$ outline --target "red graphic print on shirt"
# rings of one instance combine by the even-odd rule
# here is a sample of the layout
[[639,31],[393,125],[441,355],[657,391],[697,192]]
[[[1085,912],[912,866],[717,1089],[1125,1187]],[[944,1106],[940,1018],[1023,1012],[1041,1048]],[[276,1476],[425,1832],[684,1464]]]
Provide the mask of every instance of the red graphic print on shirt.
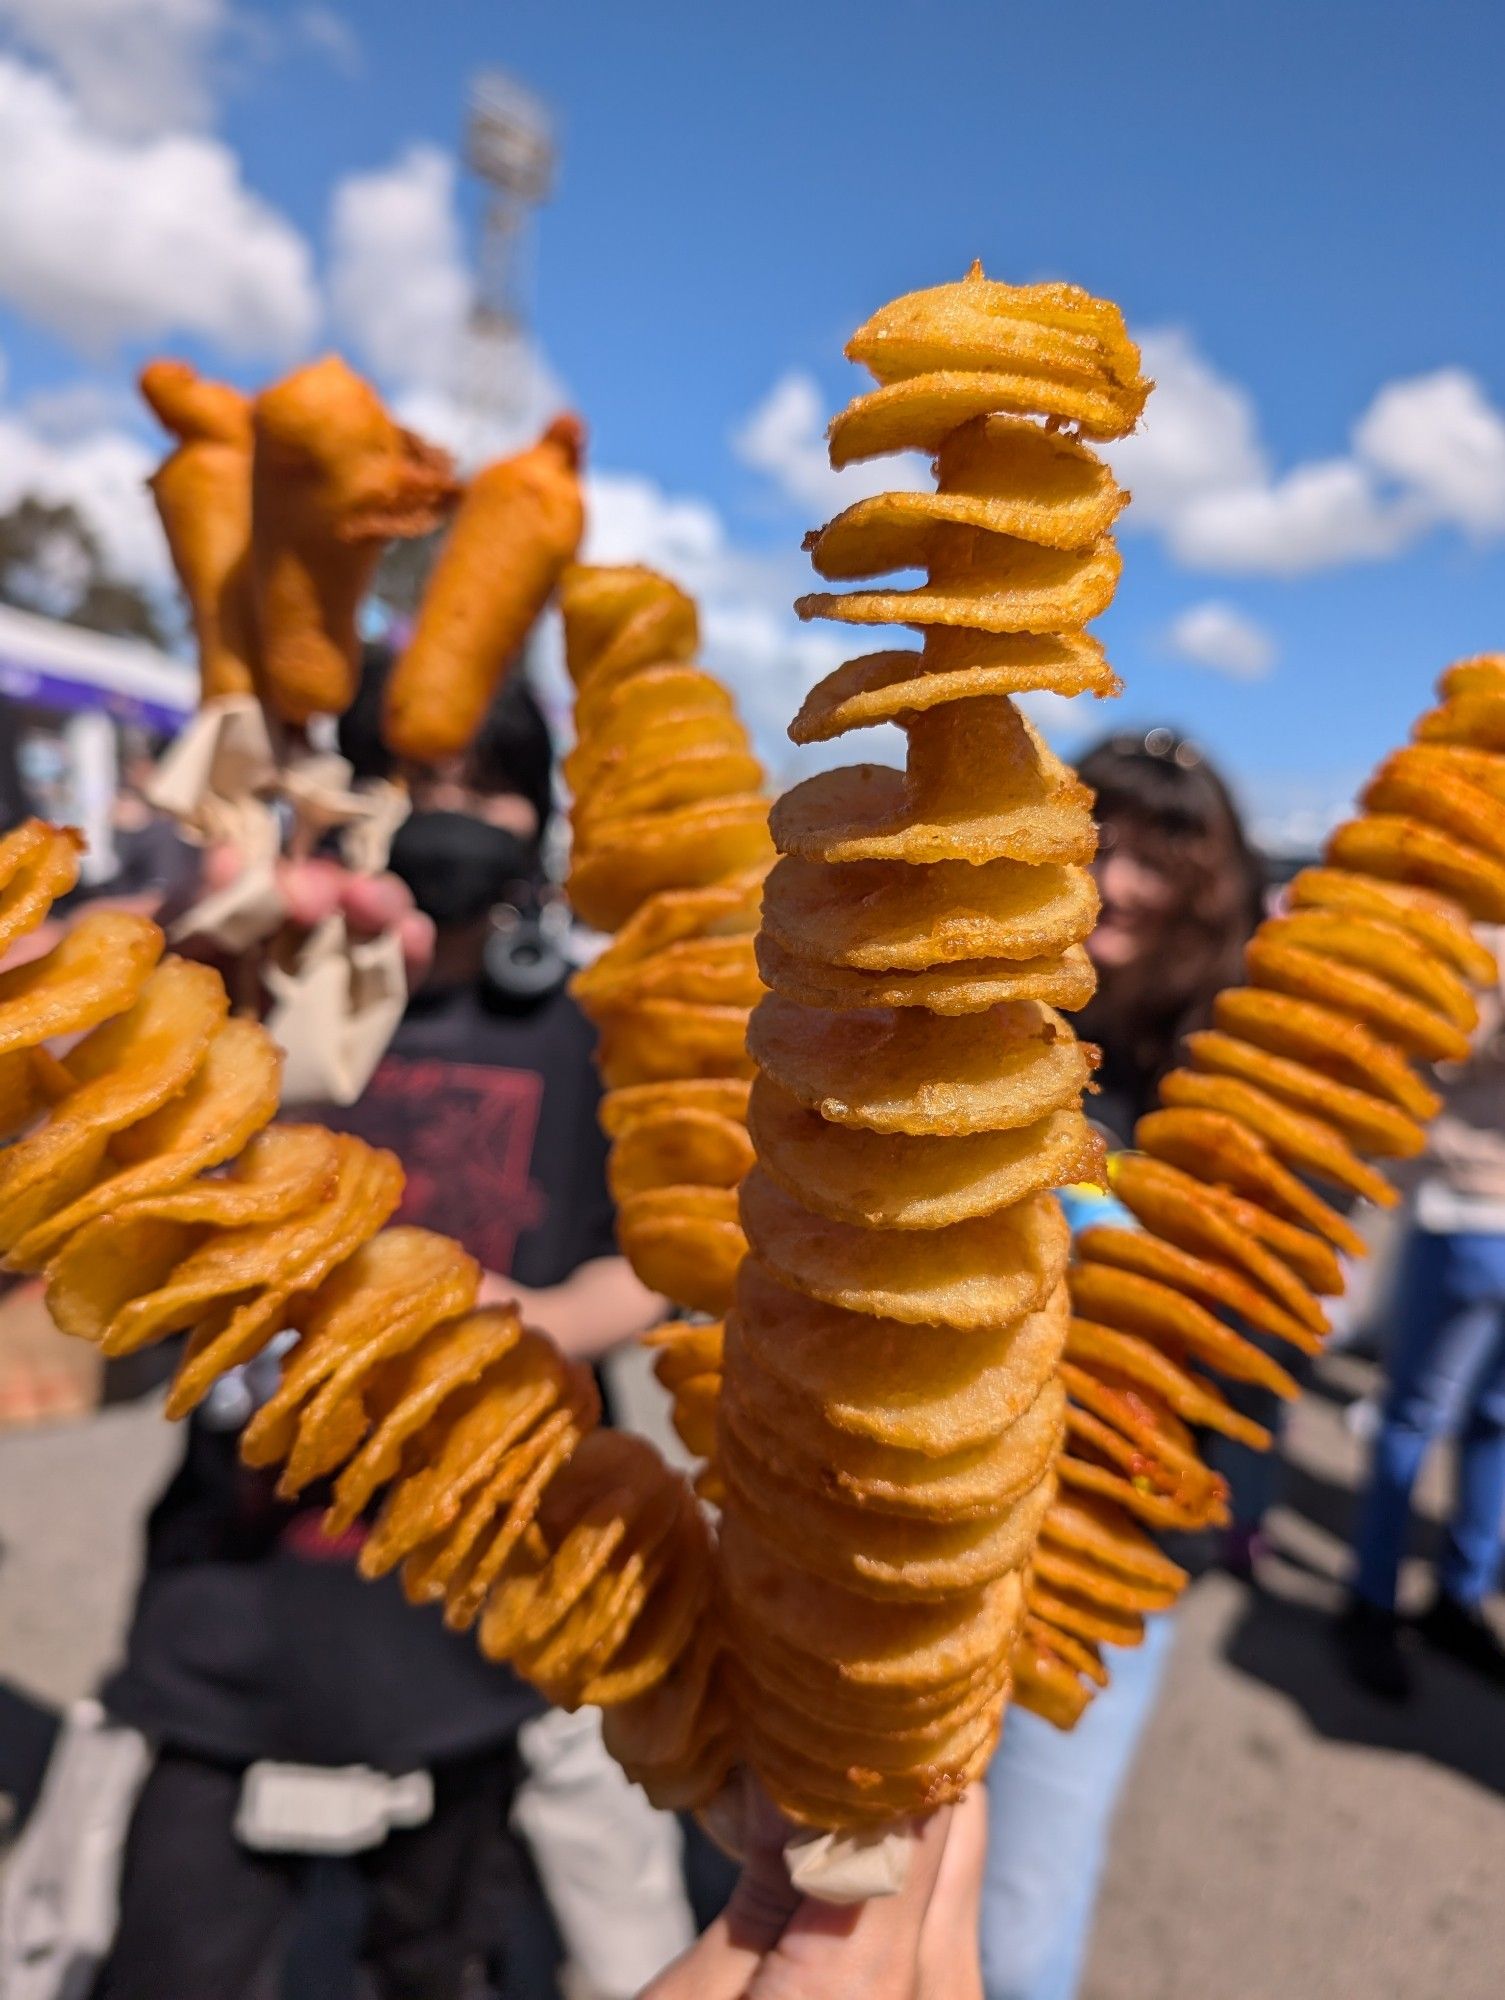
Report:
[[360,1130],[368,1140],[396,1151],[406,1170],[407,1184],[397,1218],[453,1236],[489,1270],[509,1275],[519,1237],[543,1221],[544,1195],[530,1173],[543,1089],[543,1077],[531,1071],[388,1055],[381,1063],[360,1106]]

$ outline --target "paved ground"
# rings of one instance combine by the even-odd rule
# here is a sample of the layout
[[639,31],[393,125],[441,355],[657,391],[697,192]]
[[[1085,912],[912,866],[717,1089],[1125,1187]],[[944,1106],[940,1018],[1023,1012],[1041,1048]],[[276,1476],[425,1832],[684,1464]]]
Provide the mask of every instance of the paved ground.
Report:
[[[1430,1662],[1416,1708],[1397,1717],[1350,1693],[1334,1673],[1325,1636],[1359,1452],[1342,1421],[1342,1406],[1368,1379],[1360,1363],[1335,1358],[1300,1413],[1293,1437],[1290,1500],[1273,1522],[1280,1550],[1257,1593],[1213,1575],[1187,1601],[1168,1687],[1121,1817],[1086,1989],[1087,2000],[1496,2000],[1505,1958],[1505,1700]],[[172,1459],[173,1437],[152,1408],[110,1411],[84,1424],[0,1440],[0,1682],[56,1702],[86,1690],[117,1647],[143,1505]]]

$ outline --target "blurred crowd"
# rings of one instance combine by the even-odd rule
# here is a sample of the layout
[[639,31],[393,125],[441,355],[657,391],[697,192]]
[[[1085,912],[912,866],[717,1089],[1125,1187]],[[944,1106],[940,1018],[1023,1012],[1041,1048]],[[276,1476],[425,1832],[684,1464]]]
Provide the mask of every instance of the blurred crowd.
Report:
[[[607,1758],[590,1712],[565,1716],[404,1600],[394,1580],[364,1584],[353,1567],[360,1535],[323,1539],[317,1492],[290,1506],[238,1461],[236,1435],[276,1380],[273,1360],[224,1381],[185,1428],[178,1465],[151,1513],[124,1653],[92,1704],[57,1717],[47,1786],[17,1778],[0,1707],[0,1791],[12,1791],[9,1863],[0,1879],[0,1990],[11,2000],[353,1999],[356,1995],[627,2000],[705,1932],[734,1892],[737,1872],[695,1823],[656,1815]],[[616,1252],[589,1030],[567,990],[580,943],[544,863],[556,792],[548,728],[524,676],[512,678],[464,759],[421,782],[392,852],[393,894],[427,922],[408,926],[414,993],[392,1046],[358,1104],[316,1113],[400,1154],[408,1175],[403,1217],[454,1234],[485,1266],[490,1297],[511,1297],[570,1354],[600,1363],[668,1313]],[[1498,994],[1489,996],[1473,1062],[1437,1079],[1447,1106],[1376,1260],[1390,1276],[1365,1288],[1334,1338],[1379,1357],[1382,1392],[1348,1413],[1370,1444],[1347,1599],[1331,1635],[1343,1671],[1367,1700],[1413,1700],[1416,1653],[1434,1648],[1505,1693],[1505,1651],[1489,1620],[1505,1518],[1505,1042]],[[1078,767],[1098,796],[1100,921],[1089,945],[1101,983],[1079,1026],[1103,1053],[1090,1113],[1122,1148],[1189,1030],[1205,1025],[1259,917],[1278,900],[1228,787],[1196,744],[1160,727],[1108,737]],[[1157,1697],[1176,1627],[1174,1614],[1152,1619],[1142,1648],[1112,1651],[1110,1685],[1068,1735],[1021,1711],[1010,1716],[986,1786],[987,1843],[956,1827],[916,1869],[921,1909],[880,1914],[859,1940],[887,1964],[902,1926],[912,1992],[969,2000],[968,1979],[926,1941],[980,1924],[986,2000],[1067,2000],[1078,1991],[1116,1804]],[[99,1399],[151,1395],[172,1363],[99,1375],[47,1336],[21,1286],[0,1303],[0,1427],[86,1415]],[[115,875],[89,891],[170,918],[192,903],[205,861],[146,800],[154,744],[130,744],[114,816]],[[1233,1517],[1219,1537],[1177,1558],[1258,1583],[1282,1461],[1215,1440]],[[747,1869],[732,1910],[660,1995],[760,1992],[758,1870]],[[1401,1609],[1397,1594],[1414,1488],[1429,1451],[1446,1437],[1457,1445],[1451,1515],[1425,1603]],[[342,721],[342,748],[360,776],[385,772],[373,719],[386,657],[370,648],[361,698]],[[817,1958],[770,1992],[887,1992]],[[11,825],[30,803],[0,728],[0,811]],[[1103,1189],[1065,1191],[1074,1226],[1117,1209]],[[1282,1407],[1229,1383],[1227,1393],[1279,1435]],[[319,860],[289,898],[341,893]]]

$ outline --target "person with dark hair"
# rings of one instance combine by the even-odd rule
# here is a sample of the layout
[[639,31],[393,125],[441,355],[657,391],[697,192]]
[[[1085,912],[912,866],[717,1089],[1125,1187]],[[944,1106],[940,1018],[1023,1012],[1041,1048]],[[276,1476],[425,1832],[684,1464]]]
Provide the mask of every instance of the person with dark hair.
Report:
[[[126,1659],[102,1692],[110,1718],[141,1733],[155,1753],[125,1841],[119,1930],[94,2000],[298,1993],[308,1952],[328,1954],[343,1929],[346,1976],[379,1996],[493,1994],[511,2000],[553,1992],[554,1920],[591,1973],[591,1991],[612,2000],[634,1991],[692,1935],[673,1822],[657,1817],[606,1757],[593,1712],[566,1718],[443,1623],[439,1608],[409,1606],[395,1576],[366,1583],[354,1567],[364,1527],[329,1541],[320,1528],[328,1493],[314,1487],[290,1505],[237,1457],[237,1433],[277,1381],[272,1354],[219,1384],[191,1423],[183,1464],[153,1512]],[[575,1357],[592,1358],[652,1324],[664,1309],[617,1254],[589,1026],[566,992],[567,961],[551,922],[539,849],[552,808],[552,743],[539,706],[519,672],[503,688],[469,752],[449,769],[406,772],[415,809],[395,837],[390,866],[434,928],[432,959],[365,1094],[353,1107],[298,1110],[398,1153],[407,1174],[400,1218],[456,1237],[487,1272],[482,1299],[517,1298],[527,1319]],[[374,723],[387,656],[375,650],[340,740],[359,777],[383,774],[388,763]],[[598,1898],[594,1936],[581,1945],[579,1881],[587,1875]]]
[[[1097,993],[1076,1018],[1080,1034],[1101,1049],[1100,1092],[1085,1107],[1115,1148],[1129,1145],[1137,1118],[1153,1107],[1158,1082],[1174,1064],[1182,1035],[1208,1020],[1215,993],[1238,976],[1242,951],[1262,912],[1264,878],[1227,785],[1200,749],[1168,727],[1112,735],[1086,753],[1076,768],[1095,794],[1100,843],[1094,871],[1103,907],[1087,946],[1098,975]],[[1150,1616],[1139,1648],[1104,1648],[1111,1679],[1068,1735],[1033,1714],[1011,1708],[987,1782],[990,1821],[981,1936],[986,2000],[1073,2000],[1083,1970],[1114,1809],[1154,1705],[1174,1632],[1170,1615]],[[1129,1212],[1100,1189],[1064,1189],[1062,1202],[1074,1229],[1104,1221],[1135,1227]]]
[[1208,1022],[1214,995],[1239,977],[1243,948],[1262,914],[1266,880],[1225,781],[1196,746],[1163,726],[1140,734],[1116,733],[1087,752],[1077,770],[1095,793],[1100,845],[1094,871],[1102,902],[1098,922],[1086,945],[1098,974],[1098,991],[1076,1019],[1080,1034],[1101,1048],[1097,1095],[1088,1108],[1117,1144],[1128,1144],[1137,1118],[1152,1107],[1160,1080],[1174,1064],[1181,1035]]

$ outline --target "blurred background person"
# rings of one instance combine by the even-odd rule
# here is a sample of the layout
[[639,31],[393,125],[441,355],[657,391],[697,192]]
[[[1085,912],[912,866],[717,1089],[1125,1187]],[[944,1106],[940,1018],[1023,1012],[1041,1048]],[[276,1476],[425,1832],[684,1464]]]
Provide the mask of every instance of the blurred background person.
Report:
[[[604,1754],[595,1717],[554,1718],[534,1690],[444,1627],[437,1607],[410,1607],[395,1577],[366,1583],[353,1564],[364,1531],[326,1539],[321,1490],[279,1503],[272,1478],[239,1462],[238,1432],[277,1379],[273,1354],[221,1381],[188,1426],[182,1463],[148,1521],[146,1559],[123,1664],[102,1690],[108,1717],[145,1737],[153,1755],[124,1839],[118,1928],[94,2000],[187,2000],[200,1994],[497,1996],[530,2000],[555,1992],[556,1930],[514,1817],[526,1823],[591,2000],[630,1995],[692,1936],[673,1820],[656,1816]],[[545,719],[518,677],[500,695],[463,764],[414,782],[415,810],[394,844],[392,867],[433,927],[432,960],[366,1096],[352,1108],[315,1114],[399,1153],[409,1176],[402,1217],[455,1235],[486,1269],[490,1297],[518,1296],[529,1321],[587,1359],[651,1324],[664,1310],[616,1253],[589,1028],[566,993],[567,962],[535,914],[544,891],[539,849],[551,811],[552,755]],[[361,775],[373,772],[380,655],[341,739]],[[269,1762],[294,1767],[304,1804],[273,1811],[248,1775]],[[322,862],[293,887],[318,899]],[[596,1932],[580,1941],[581,1902],[591,1902]],[[343,1852],[329,1825],[358,1822]]]
[[[1358,1520],[1354,1585],[1336,1631],[1341,1654],[1351,1676],[1371,1693],[1398,1703],[1411,1696],[1412,1678],[1396,1608],[1399,1573],[1410,1525],[1413,1489],[1429,1451],[1445,1435],[1457,1439],[1455,1492],[1429,1604],[1412,1628],[1422,1640],[1505,1690],[1505,1647],[1489,1622],[1483,1604],[1498,1583],[1505,1516],[1505,1011],[1499,987],[1486,997],[1471,1059],[1438,1075],[1446,1106],[1433,1126],[1393,1300],[1384,1354],[1387,1382]],[[1488,938],[1498,955],[1505,931]]]
[[[1103,909],[1086,945],[1098,974],[1097,993],[1076,1018],[1080,1034],[1101,1048],[1100,1093],[1085,1106],[1115,1149],[1131,1144],[1135,1121],[1153,1106],[1159,1080],[1174,1065],[1182,1035],[1209,1021],[1213,998],[1240,973],[1243,947],[1263,912],[1263,872],[1226,783],[1198,748],[1167,727],[1117,734],[1086,752],[1077,769],[1095,793],[1100,844],[1094,870]],[[1011,1707],[987,1781],[990,1822],[982,1914],[982,1960],[986,2000],[1072,2000],[1080,1982],[1115,1807],[1155,1701],[1173,1637],[1172,1616],[1148,1616],[1138,1648],[1103,1648],[1111,1677],[1069,1734],[1023,1710]],[[1062,1200],[1074,1229],[1105,1220],[1135,1227],[1130,1214],[1101,1190],[1066,1189]],[[1263,1491],[1248,1503],[1262,1509]]]

